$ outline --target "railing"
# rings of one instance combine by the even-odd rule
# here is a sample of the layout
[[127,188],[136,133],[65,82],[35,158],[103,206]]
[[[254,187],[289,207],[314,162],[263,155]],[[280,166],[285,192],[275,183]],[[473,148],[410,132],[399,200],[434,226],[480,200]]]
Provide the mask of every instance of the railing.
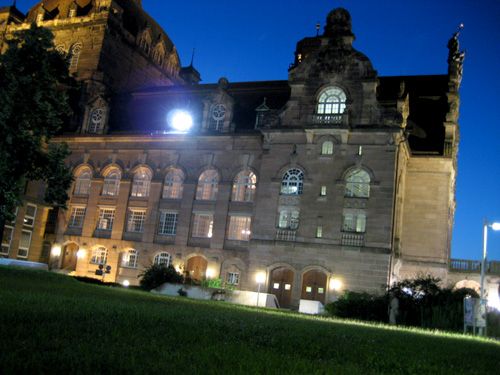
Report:
[[342,235],[342,239],[341,244],[344,246],[360,247],[364,246],[364,233],[357,233],[343,232]]
[[335,124],[339,125],[343,123],[344,114],[313,114],[311,120],[313,124],[318,125],[330,125]]
[[281,229],[277,229],[276,234],[276,240],[283,241],[295,241],[296,237],[296,232],[295,230]]
[[[449,269],[453,272],[478,273],[482,272],[481,271],[481,261],[475,260],[451,259]],[[485,272],[488,274],[500,275],[500,262],[496,261],[486,262]]]

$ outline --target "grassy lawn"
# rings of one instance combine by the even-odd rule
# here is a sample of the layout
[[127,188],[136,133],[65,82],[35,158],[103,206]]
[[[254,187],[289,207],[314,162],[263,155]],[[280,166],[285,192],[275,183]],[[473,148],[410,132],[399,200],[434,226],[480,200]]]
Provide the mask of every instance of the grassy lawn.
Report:
[[0,267],[0,374],[23,373],[81,373],[216,374],[255,373],[304,374],[498,374],[500,367],[500,343],[482,339],[414,330],[398,329],[353,322],[302,316],[297,314],[241,307],[219,302],[204,302],[153,295],[139,291],[101,287],[81,283],[69,277],[43,272]]

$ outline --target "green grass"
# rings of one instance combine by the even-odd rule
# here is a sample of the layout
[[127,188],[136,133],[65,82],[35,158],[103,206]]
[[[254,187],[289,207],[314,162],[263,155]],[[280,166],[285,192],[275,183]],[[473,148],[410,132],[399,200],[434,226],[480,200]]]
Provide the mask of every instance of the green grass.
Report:
[[298,314],[242,307],[219,302],[203,302],[180,298],[170,298],[132,290],[109,288],[81,283],[69,277],[43,272],[0,267],[0,374],[23,373],[82,373],[215,374],[256,373],[302,374],[497,374],[500,367],[500,344],[494,341],[457,335],[406,329],[399,329],[386,326],[303,316]]

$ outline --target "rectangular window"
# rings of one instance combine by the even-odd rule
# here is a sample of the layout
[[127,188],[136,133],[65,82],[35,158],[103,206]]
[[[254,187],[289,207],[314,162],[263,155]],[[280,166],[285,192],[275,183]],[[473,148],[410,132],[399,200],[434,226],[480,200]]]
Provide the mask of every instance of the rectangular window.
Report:
[[236,272],[228,272],[227,275],[227,284],[236,285],[238,285],[239,284],[240,274]]
[[297,229],[299,224],[299,211],[297,210],[282,209],[280,212],[278,227],[284,229]]
[[251,223],[251,217],[247,216],[230,216],[230,219],[228,233],[228,239],[233,240],[248,241],[251,233],[250,229]]
[[29,227],[33,227],[35,220],[37,210],[37,206],[32,204],[28,204],[26,208],[24,220],[24,225]]
[[178,216],[177,212],[167,211],[161,211],[160,216],[158,228],[158,234],[163,235],[176,235],[177,217]]
[[73,206],[71,209],[71,213],[68,225],[69,227],[78,228],[82,228],[84,220],[86,209],[87,208],[83,206],[79,207]]
[[129,209],[129,212],[127,224],[127,231],[130,232],[139,232],[137,233],[143,232],[146,214],[146,210],[143,210]]
[[27,230],[23,230],[22,232],[18,250],[18,257],[21,258],[27,258],[28,256],[30,246],[31,242],[32,232]]
[[99,217],[97,225],[97,229],[102,230],[107,230],[111,231],[112,229],[115,216],[115,208],[101,208],[99,211]]
[[345,212],[343,216],[343,224],[342,231],[347,232],[364,233],[366,229],[366,214],[358,212]]
[[4,229],[2,241],[1,246],[0,254],[4,255],[8,255],[9,253],[13,235],[14,229],[13,227],[9,226],[5,226]]
[[213,214],[194,214],[193,223],[192,237],[211,238],[213,233]]
[[326,196],[327,194],[327,187],[325,186],[321,186],[320,195],[321,196]]
[[316,233],[316,237],[318,238],[322,238],[322,233],[323,229],[322,226],[317,226]]

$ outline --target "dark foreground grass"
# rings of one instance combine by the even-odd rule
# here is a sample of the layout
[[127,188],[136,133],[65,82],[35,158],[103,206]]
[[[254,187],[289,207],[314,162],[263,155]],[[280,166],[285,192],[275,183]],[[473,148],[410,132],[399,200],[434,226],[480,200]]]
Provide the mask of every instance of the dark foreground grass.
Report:
[[135,373],[162,374],[231,374],[239,373],[261,374],[498,374],[500,369],[500,343],[448,334],[441,334],[301,316],[297,314],[247,308],[219,302],[204,302],[158,296],[138,291],[108,288],[84,284],[71,278],[41,271],[31,271],[0,267],[0,374],[22,373],[121,374]]

